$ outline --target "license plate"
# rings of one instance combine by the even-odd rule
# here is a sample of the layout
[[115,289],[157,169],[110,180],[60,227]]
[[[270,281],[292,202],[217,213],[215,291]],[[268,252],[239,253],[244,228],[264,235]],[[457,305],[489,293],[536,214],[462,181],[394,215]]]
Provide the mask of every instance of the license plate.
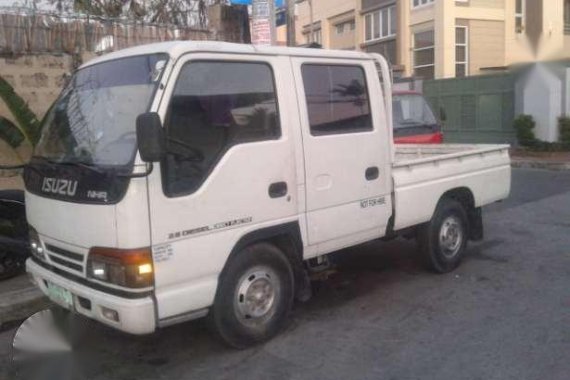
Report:
[[72,310],[73,304],[73,298],[71,292],[55,284],[48,283],[47,289],[48,297],[52,300],[60,305],[65,307]]

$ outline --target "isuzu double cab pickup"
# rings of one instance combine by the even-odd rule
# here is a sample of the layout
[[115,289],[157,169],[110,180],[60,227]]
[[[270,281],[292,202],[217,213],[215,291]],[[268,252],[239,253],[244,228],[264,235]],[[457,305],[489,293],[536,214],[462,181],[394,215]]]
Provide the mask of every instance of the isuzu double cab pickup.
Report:
[[467,242],[483,237],[481,206],[507,198],[510,188],[510,165],[507,145],[481,145],[395,146],[392,141],[392,107],[390,75],[387,63],[380,55],[315,49],[262,47],[214,42],[169,42],[138,47],[111,53],[82,65],[45,117],[42,134],[33,158],[25,170],[26,204],[34,256],[27,261],[27,269],[41,290],[60,306],[130,334],[146,334],[168,325],[207,316],[221,337],[231,345],[243,347],[268,339],[280,330],[296,298],[307,298],[310,292],[309,271],[322,268],[330,252],[368,241],[403,233],[417,238],[425,264],[438,273],[454,270],[464,255]]

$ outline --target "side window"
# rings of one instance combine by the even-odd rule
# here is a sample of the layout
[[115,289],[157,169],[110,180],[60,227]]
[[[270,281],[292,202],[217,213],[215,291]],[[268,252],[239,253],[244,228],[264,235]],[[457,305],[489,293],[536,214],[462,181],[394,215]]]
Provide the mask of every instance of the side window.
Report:
[[280,138],[280,129],[277,104],[272,70],[268,64],[260,63],[202,61],[187,63],[181,70],[169,107],[166,120],[166,131],[168,138],[168,153],[163,163],[163,185],[165,193],[169,196],[190,194],[199,188],[221,157],[234,145],[259,141],[276,139]]
[[351,66],[304,64],[302,68],[302,74],[306,98],[311,134],[315,136],[359,132],[372,130],[372,125],[366,80],[363,68],[359,66]]

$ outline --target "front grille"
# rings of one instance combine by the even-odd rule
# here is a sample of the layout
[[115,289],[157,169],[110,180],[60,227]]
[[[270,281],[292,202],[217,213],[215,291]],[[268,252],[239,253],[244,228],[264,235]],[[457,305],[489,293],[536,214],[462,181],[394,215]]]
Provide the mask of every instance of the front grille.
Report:
[[73,252],[54,246],[50,244],[46,244],[45,247],[47,251],[49,258],[51,262],[65,267],[77,272],[83,273],[83,262],[84,256],[81,254]]
[[83,267],[82,265],[75,264],[71,262],[61,259],[53,255],[49,255],[49,257],[52,262],[80,272],[82,271]]
[[51,252],[53,253],[75,261],[82,262],[83,260],[83,255],[65,250],[61,248],[59,248],[49,244],[46,244],[46,249]]

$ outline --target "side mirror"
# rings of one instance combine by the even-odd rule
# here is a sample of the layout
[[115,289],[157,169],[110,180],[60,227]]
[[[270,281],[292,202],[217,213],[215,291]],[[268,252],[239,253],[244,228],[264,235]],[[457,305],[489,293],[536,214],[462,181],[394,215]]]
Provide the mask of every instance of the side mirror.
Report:
[[159,115],[153,112],[148,112],[139,115],[136,120],[136,130],[138,146],[141,158],[145,162],[156,162],[161,160],[165,153],[165,142],[164,133]]
[[447,121],[447,117],[445,109],[442,107],[440,107],[440,120],[443,122]]

